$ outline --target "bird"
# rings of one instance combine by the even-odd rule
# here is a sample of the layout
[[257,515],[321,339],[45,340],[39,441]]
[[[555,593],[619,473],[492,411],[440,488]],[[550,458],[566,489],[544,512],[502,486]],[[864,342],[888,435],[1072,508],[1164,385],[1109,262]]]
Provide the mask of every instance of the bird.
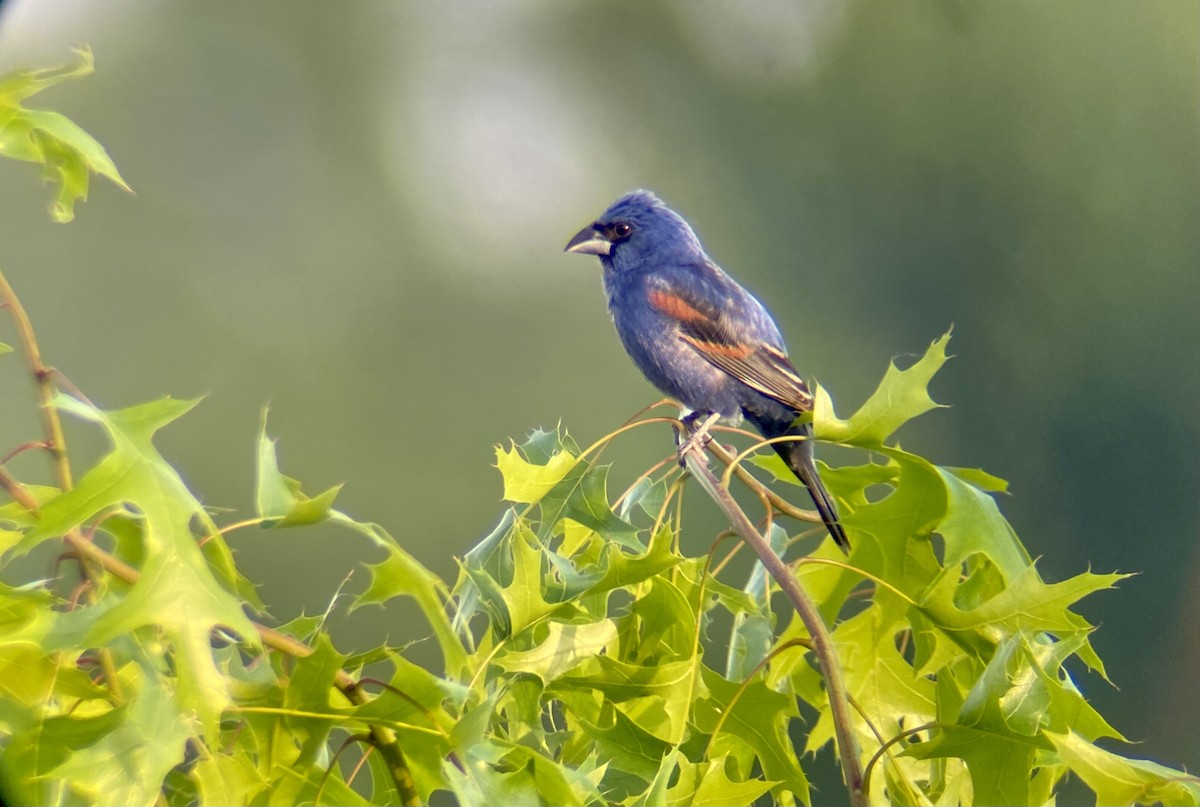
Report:
[[708,438],[708,430],[718,421],[733,423],[749,420],[766,439],[795,438],[771,443],[773,448],[807,489],[830,536],[848,555],[850,544],[833,499],[818,474],[813,455],[811,422],[798,420],[802,414],[813,411],[813,395],[790,361],[781,332],[765,306],[717,265],[705,251],[690,224],[649,190],[627,192],[567,243],[564,252],[598,256],[603,270],[603,284],[611,317],[627,354],[653,385],[683,406],[688,437],[680,446],[680,456]]

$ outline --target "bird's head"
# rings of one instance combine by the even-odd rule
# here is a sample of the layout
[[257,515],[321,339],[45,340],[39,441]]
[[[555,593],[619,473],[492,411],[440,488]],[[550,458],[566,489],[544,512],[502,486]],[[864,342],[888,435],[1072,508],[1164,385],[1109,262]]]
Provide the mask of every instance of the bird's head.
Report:
[[696,261],[704,259],[703,250],[693,230],[683,219],[649,191],[639,190],[622,196],[592,223],[573,237],[565,248],[566,252],[597,255],[605,265],[619,272],[632,271],[664,261]]

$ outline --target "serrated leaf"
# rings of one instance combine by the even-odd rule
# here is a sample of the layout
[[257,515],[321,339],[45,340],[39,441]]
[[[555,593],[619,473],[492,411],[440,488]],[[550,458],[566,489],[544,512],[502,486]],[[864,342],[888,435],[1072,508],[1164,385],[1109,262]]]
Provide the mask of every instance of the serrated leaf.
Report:
[[520,525],[510,533],[506,546],[511,575],[507,584],[481,570],[467,567],[467,571],[480,590],[482,600],[490,606],[489,611],[494,621],[493,629],[502,637],[516,635],[557,608],[558,604],[547,599],[543,584],[547,567],[540,544],[530,532]]
[[[703,679],[716,714],[724,716],[720,734],[715,737],[710,746],[714,756],[727,754],[746,748],[753,749],[765,777],[778,783],[775,787],[788,790],[805,805],[810,803],[808,780],[798,763],[789,735],[789,720],[800,716],[794,698],[769,689],[760,678],[752,681],[743,688],[706,667],[702,671]],[[716,725],[698,711],[698,728],[705,732],[714,732]]]
[[915,597],[933,581],[941,569],[929,538],[946,514],[948,502],[945,485],[935,466],[922,458],[897,448],[882,447],[875,450],[889,458],[887,467],[895,477],[891,492],[880,500],[860,505],[843,517],[848,529],[862,536],[852,548],[854,566],[881,577],[911,597]]
[[[236,583],[240,593],[247,585],[234,570],[229,552],[207,512],[153,445],[152,438],[158,430],[190,410],[197,402],[167,399],[108,413],[60,394],[54,402],[61,409],[103,426],[112,442],[112,450],[78,482],[77,487],[44,503],[41,521],[30,531],[28,540],[37,541],[63,534],[107,509],[132,507],[141,514],[145,555],[138,582],[112,607],[84,609],[66,614],[46,640],[47,648],[66,649],[81,641],[87,646],[105,645],[146,626],[160,627],[173,650],[178,677],[176,708],[199,717],[206,735],[216,738],[220,712],[231,703],[225,684],[213,661],[211,634],[218,626],[231,629],[252,645],[258,642],[257,632],[243,613],[241,600],[223,587],[214,575],[209,559],[216,558],[227,579]],[[203,555],[190,526],[194,518],[210,532],[208,559]]]
[[301,492],[300,482],[281,474],[278,465],[275,441],[266,435],[267,410],[264,408],[257,442],[256,465],[256,510],[259,517],[266,519],[263,526],[270,527],[305,526],[321,522],[330,517],[332,505],[342,486],[336,485],[314,497],[309,497]]
[[678,743],[682,741],[691,704],[702,690],[696,676],[698,666],[695,660],[673,661],[650,665],[641,665],[622,662],[609,656],[598,656],[587,660],[554,682],[549,689],[554,693],[566,689],[589,689],[602,693],[635,724],[651,735],[669,743]]
[[544,464],[536,464],[526,460],[514,445],[508,451],[497,445],[496,450],[496,466],[502,475],[504,486],[503,498],[511,502],[530,504],[536,503],[552,490],[576,464],[577,458],[568,451],[555,452]]
[[627,772],[648,782],[653,779],[664,757],[671,748],[670,744],[648,733],[622,712],[609,705],[594,723],[578,716],[574,719],[588,741],[608,760],[611,768]]
[[249,755],[216,753],[211,752],[197,760],[191,774],[199,791],[201,804],[249,804],[255,801],[254,797],[266,789],[268,782]]
[[608,618],[595,623],[581,625],[553,622],[549,623],[547,636],[534,648],[524,651],[510,651],[495,658],[493,663],[512,673],[525,673],[537,676],[544,684],[548,684],[568,672],[584,660],[600,653],[617,635],[617,625]]
[[[774,619],[770,609],[770,582],[761,560],[756,560],[743,590],[755,605],[755,610],[739,612],[735,614],[726,661],[725,677],[731,680],[743,680],[749,676],[770,651],[774,642]],[[779,557],[783,557],[787,547],[788,535],[778,524],[773,524],[767,537],[771,550]]]
[[24,100],[54,84],[88,75],[94,70],[90,49],[76,49],[79,60],[74,66],[38,71],[20,71],[0,77],[0,155],[42,164],[45,177],[59,186],[50,213],[57,222],[69,222],[74,218],[74,203],[87,197],[90,174],[95,173],[108,179],[124,190],[130,191],[104,147],[80,127],[60,113],[23,107]]
[[452,790],[461,804],[530,804],[581,805],[603,801],[594,785],[584,777],[526,748],[492,740],[487,740],[464,749],[461,769],[447,763],[446,774]]
[[818,385],[814,402],[814,434],[819,439],[871,448],[881,446],[903,423],[942,405],[933,401],[928,392],[928,383],[947,360],[946,347],[950,337],[949,332],[933,342],[922,358],[905,370],[898,369],[894,362],[890,364],[880,385],[857,412],[845,421],[837,417],[829,393]]
[[997,630],[1005,634],[1046,632],[1061,634],[1091,630],[1091,625],[1067,608],[1088,594],[1113,587],[1115,583],[1131,575],[1118,573],[1098,575],[1086,572],[1059,583],[1045,584],[1034,566],[1029,566],[1010,582],[1004,590],[977,607],[965,611],[958,608],[954,600],[959,574],[956,568],[947,568],[921,599],[919,605],[930,620],[946,631],[976,631],[990,635]]
[[962,726],[951,726],[939,731],[929,742],[911,744],[903,754],[920,759],[955,757],[964,760],[971,776],[975,804],[1020,807],[1034,803],[1030,799],[1030,774],[1038,747],[1030,739],[1026,741],[975,728]]
[[946,542],[944,563],[947,567],[956,566],[975,553],[985,554],[1007,580],[1015,579],[1031,565],[1032,561],[1011,527],[1001,514],[992,496],[972,483],[972,479],[991,485],[1003,482],[982,472],[965,472],[961,469],[937,468],[938,473],[945,486],[947,498],[946,512],[936,529]]
[[662,509],[670,486],[666,476],[655,480],[648,478],[642,478],[636,483],[622,502],[619,516],[628,522],[633,516],[633,507],[639,507],[643,513],[655,519]]
[[326,634],[318,634],[311,655],[295,659],[293,672],[287,680],[282,707],[293,713],[284,715],[284,723],[290,734],[293,742],[301,746],[299,755],[289,763],[292,767],[305,768],[318,764],[333,724],[328,720],[310,716],[331,712],[330,697],[333,692],[336,674],[341,668],[344,658],[338,654]]
[[1044,634],[1036,637],[1036,641],[1026,643],[1025,650],[1048,693],[1051,707],[1047,715],[1046,728],[1053,731],[1060,731],[1069,728],[1090,742],[1107,736],[1128,743],[1124,735],[1111,726],[1084,698],[1063,666],[1068,657],[1076,653],[1087,643],[1088,634],[1080,633],[1057,641]]
[[[183,761],[184,745],[190,730],[173,699],[173,695],[155,674],[148,674],[132,702],[115,712],[112,730],[93,740],[75,746],[63,762],[40,777],[48,785],[58,782],[93,803],[129,804],[150,804],[154,802],[165,777],[172,768]],[[58,725],[64,739],[72,733],[65,722]]]
[[368,537],[373,543],[387,552],[387,556],[383,561],[367,565],[371,576],[371,584],[350,606],[351,612],[367,604],[381,604],[394,597],[410,597],[415,601],[433,630],[443,657],[446,669],[452,673],[461,670],[466,660],[466,653],[447,613],[445,603],[449,601],[450,594],[441,578],[429,571],[404,549],[378,524],[358,521],[334,509],[329,517],[336,523]]
[[1036,737],[1049,704],[1045,690],[1034,686],[1037,679],[1021,651],[1022,637],[1017,634],[1005,638],[996,648],[994,654],[964,700],[957,721],[961,725],[1019,739]]
[[649,582],[649,588],[639,593],[637,600],[630,604],[629,611],[639,622],[639,635],[637,645],[637,661],[644,662],[648,659],[673,660],[694,658],[697,651],[697,602],[680,588],[679,583],[686,586],[687,580],[671,581],[662,577],[654,577]]
[[671,807],[720,807],[724,805],[749,804],[772,788],[777,782],[759,780],[737,781],[731,779],[725,769],[729,755],[726,754],[696,763],[685,760],[680,760],[678,780],[667,792],[665,804]]
[[540,498],[541,526],[537,532],[544,541],[555,532],[562,519],[570,518],[596,532],[605,540],[615,542],[636,551],[642,548],[637,536],[638,530],[612,510],[607,495],[607,479],[609,467],[605,465],[594,466],[580,462],[569,469],[557,484]]
[[1148,760],[1128,759],[1095,746],[1074,733],[1045,732],[1061,759],[1096,793],[1096,803],[1107,805],[1150,805],[1161,804],[1170,807],[1194,807],[1200,803],[1200,780],[1181,771],[1174,770]]
[[[486,717],[492,715],[493,709],[462,712],[468,693],[465,687],[439,677],[396,654],[391,654],[389,659],[394,671],[388,682],[388,687],[366,704],[355,709],[354,715],[364,721],[378,721],[393,728],[399,745],[403,750],[420,797],[426,802],[432,791],[446,787],[443,768],[446,758],[454,749],[482,739],[482,731],[471,737],[471,722],[479,729],[486,727]],[[447,710],[448,705],[454,710],[454,714]]]
[[[886,608],[876,602],[863,611],[837,625],[832,635],[843,668],[847,688],[869,716],[876,729],[886,736],[893,736],[903,728],[932,721],[936,716],[933,682],[915,672],[897,649],[895,635],[905,628],[902,609],[897,606]],[[821,713],[807,740],[806,751],[814,752],[834,737],[832,719],[822,692]],[[873,734],[869,728],[856,720],[856,725],[865,743]]]

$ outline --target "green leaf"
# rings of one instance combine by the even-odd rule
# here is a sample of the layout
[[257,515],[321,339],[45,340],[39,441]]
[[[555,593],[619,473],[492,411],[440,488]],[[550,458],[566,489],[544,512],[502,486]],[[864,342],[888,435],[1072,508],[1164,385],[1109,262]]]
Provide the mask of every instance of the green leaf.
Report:
[[1113,587],[1115,583],[1130,576],[1126,574],[1108,574],[1098,575],[1087,572],[1056,584],[1045,584],[1034,566],[1029,566],[1010,582],[1006,588],[976,607],[961,611],[954,601],[959,584],[959,571],[954,567],[947,568],[921,599],[919,606],[931,622],[946,631],[955,632],[973,631],[997,641],[1002,636],[1020,632],[1032,633],[1047,632],[1061,636],[1076,632],[1088,632],[1092,627],[1082,618],[1067,608],[1088,594]]
[[1170,807],[1200,805],[1200,779],[1147,760],[1128,759],[1100,748],[1072,732],[1062,733],[1046,732],[1046,736],[1054,746],[1059,756],[1096,795],[1096,803],[1106,805],[1150,805],[1161,804]]
[[463,771],[447,763],[447,779],[461,804],[532,805],[544,804],[561,805],[584,805],[603,801],[594,784],[586,778],[524,747],[491,740],[469,746],[462,755]]
[[[861,612],[837,625],[832,636],[842,664],[847,688],[869,716],[875,728],[885,736],[894,736],[904,728],[930,722],[936,718],[933,682],[917,674],[897,649],[896,635],[906,628],[902,607],[895,605],[886,609],[877,601]],[[833,738],[833,722],[822,691],[821,713],[808,738],[806,751],[814,752]],[[855,724],[864,744],[871,742],[873,733],[855,713]]]
[[692,660],[666,662],[654,665],[641,665],[622,662],[608,656],[596,656],[585,661],[555,681],[548,690],[553,693],[566,689],[590,689],[601,693],[638,727],[655,737],[674,745],[682,741],[692,700],[702,692],[701,683],[696,677],[696,662]]
[[881,446],[902,424],[941,405],[933,401],[928,392],[928,383],[947,360],[946,349],[950,336],[949,332],[932,343],[923,357],[906,370],[899,370],[894,363],[890,363],[883,380],[877,389],[856,413],[845,421],[836,416],[829,393],[818,385],[814,403],[814,434],[819,439],[870,448]]
[[541,526],[537,533],[545,540],[554,533],[562,520],[569,518],[596,532],[604,539],[635,550],[643,548],[637,537],[637,530],[613,511],[609,503],[606,484],[609,467],[605,465],[595,466],[588,463],[579,462],[570,468],[557,484],[540,498]]
[[257,632],[243,613],[241,600],[220,585],[189,526],[194,519],[209,531],[209,557],[217,557],[227,579],[242,582],[212,520],[151,442],[154,433],[192,408],[196,402],[168,399],[108,413],[61,395],[54,402],[61,409],[103,426],[112,442],[112,450],[80,480],[76,488],[44,503],[41,520],[31,531],[27,540],[36,541],[63,534],[106,510],[132,508],[141,515],[145,556],[138,582],[107,608],[82,609],[65,615],[45,642],[48,649],[67,649],[82,641],[87,646],[104,645],[151,625],[161,629],[175,657],[173,663],[178,673],[177,708],[199,718],[206,736],[215,738],[221,711],[231,704],[224,680],[213,661],[211,633],[219,627],[232,629],[247,643],[258,644]]
[[795,698],[772,690],[766,686],[761,677],[752,681],[739,692],[740,684],[729,681],[705,666],[702,671],[711,710],[697,711],[697,726],[702,731],[711,733],[716,727],[716,715],[722,715],[721,733],[715,737],[711,745],[713,758],[738,752],[746,748],[752,749],[758,759],[765,777],[778,783],[775,787],[788,790],[805,804],[810,804],[808,780],[798,763],[789,735],[789,725],[792,718],[799,717]]
[[258,516],[265,519],[264,527],[281,527],[304,526],[321,522],[330,517],[332,505],[342,486],[337,485],[311,498],[301,492],[299,482],[281,474],[278,465],[275,441],[266,436],[267,409],[264,409],[257,443],[256,508]]
[[545,463],[537,464],[526,461],[514,444],[508,451],[499,446],[495,448],[497,467],[502,475],[504,486],[503,499],[516,503],[532,504],[539,501],[556,486],[578,461],[576,457],[566,450],[555,452]]
[[559,604],[547,599],[544,584],[549,569],[540,542],[521,520],[506,536],[502,547],[503,571],[496,573],[475,565],[466,565],[464,569],[472,582],[477,586],[479,599],[491,617],[494,631],[502,638],[516,635],[556,610]]
[[665,804],[673,806],[691,805],[691,807],[719,807],[723,805],[750,804],[778,783],[764,780],[736,781],[731,779],[726,771],[726,762],[731,758],[726,754],[715,758],[696,763],[685,760],[680,761],[678,781],[667,791]]
[[462,669],[466,662],[466,653],[452,625],[446,610],[450,595],[445,583],[422,565],[398,544],[395,539],[377,524],[357,521],[334,509],[329,515],[334,522],[364,535],[388,554],[383,561],[368,566],[371,576],[371,584],[351,605],[350,612],[368,604],[381,604],[394,597],[410,597],[415,601],[432,628],[442,653],[446,669],[452,673]]
[[535,675],[545,684],[552,682],[574,668],[584,660],[598,654],[617,637],[616,623],[606,619],[595,623],[582,625],[553,622],[549,624],[547,637],[531,650],[523,651],[510,651],[495,658],[493,663],[512,673],[523,673]]
[[1084,698],[1062,665],[1069,656],[1077,652],[1087,641],[1088,634],[1076,633],[1059,642],[1044,634],[1024,643],[1023,648],[1038,679],[1037,686],[1044,689],[1048,707],[1043,723],[1044,727],[1052,731],[1072,731],[1090,742],[1105,736],[1126,742],[1126,738],[1106,721]]
[[10,345],[0,342],[0,355],[10,353],[14,350]]
[[687,587],[689,581],[681,578],[673,582],[660,576],[649,580],[649,588],[640,592],[638,597],[629,607],[630,614],[635,617],[639,632],[637,643],[636,662],[651,663],[658,660],[694,659],[697,651],[697,595],[685,591],[680,586]]
[[[897,448],[881,447],[875,450],[888,458],[888,465],[884,467],[892,476],[891,492],[879,501],[863,504],[846,514],[843,519],[848,529],[860,537],[852,548],[852,558],[855,565],[886,580],[914,599],[934,580],[941,569],[929,538],[946,514],[948,503],[946,488],[935,466],[922,458]],[[866,478],[881,475],[882,470],[874,470]]]
[[[743,680],[749,676],[770,651],[774,643],[774,620],[770,608],[770,584],[765,568],[760,560],[756,560],[746,585],[743,590],[754,603],[755,610],[736,612],[727,655],[725,677],[731,680]],[[788,539],[787,533],[776,524],[772,524],[768,539],[772,551],[781,558],[785,555]]]
[[646,782],[653,779],[665,756],[670,756],[671,745],[641,728],[621,711],[608,704],[594,723],[578,716],[574,720],[586,740],[610,765],[613,770],[625,771]]
[[947,497],[946,513],[936,529],[946,542],[944,565],[948,567],[956,566],[975,553],[985,554],[997,567],[1006,580],[1011,581],[1023,573],[1033,562],[1007,521],[1000,513],[995,501],[987,492],[974,484],[973,480],[989,485],[1004,484],[1001,480],[976,470],[938,468],[937,472],[945,486]]
[[[184,744],[190,733],[171,692],[152,672],[144,677],[142,686],[132,701],[106,717],[92,718],[71,718],[51,719],[56,724],[53,739],[43,731],[43,742],[62,742],[72,749],[61,764],[45,772],[42,778],[46,786],[57,782],[90,802],[118,804],[149,804],[154,802],[163,781],[169,771],[183,760]],[[112,729],[96,739],[87,736],[92,732],[81,724],[92,721],[111,725]]]
[[965,761],[971,776],[975,804],[1020,807],[1033,803],[1030,798],[1030,775],[1038,748],[1033,743],[966,726],[952,726],[938,732],[929,742],[911,744],[904,753],[918,759],[957,757]]
[[255,801],[255,796],[266,789],[268,782],[249,755],[216,753],[211,751],[208,755],[202,756],[195,764],[192,774],[199,791],[201,804],[224,804],[228,805],[249,804]]
[[0,155],[42,164],[45,177],[59,186],[50,214],[58,222],[68,222],[73,219],[75,202],[87,197],[90,173],[95,173],[106,178],[124,190],[131,191],[103,146],[72,121],[57,112],[26,108],[21,104],[24,100],[54,84],[88,75],[94,70],[91,51],[84,48],[75,51],[79,58],[75,65],[40,71],[20,71],[0,76]]
[[462,716],[468,693],[467,688],[438,677],[397,654],[391,654],[389,660],[394,670],[386,688],[368,703],[355,709],[354,716],[365,721],[379,721],[396,731],[398,745],[403,749],[421,799],[427,800],[432,791],[447,787],[442,764],[454,749],[482,739],[487,717],[491,716],[493,709],[477,709]]

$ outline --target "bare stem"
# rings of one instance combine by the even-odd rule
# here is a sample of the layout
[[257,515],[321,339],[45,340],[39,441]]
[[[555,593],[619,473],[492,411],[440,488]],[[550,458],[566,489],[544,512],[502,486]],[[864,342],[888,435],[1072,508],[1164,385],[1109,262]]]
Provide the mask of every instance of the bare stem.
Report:
[[[734,473],[738,479],[759,495],[764,496],[776,510],[795,519],[815,523],[822,523],[820,516],[814,512],[797,507],[764,485],[744,468],[740,462],[735,466]],[[708,449],[723,465],[728,466],[734,462],[734,457],[714,440],[708,444]]]
[[[853,807],[863,807],[867,805],[861,762],[851,720],[851,709],[840,666],[829,632],[818,610],[805,593],[789,569],[774,552],[726,488],[722,487],[707,466],[703,456],[691,450],[684,458],[687,468],[726,516],[737,533],[758,555],[764,567],[788,597],[811,637],[813,650],[825,681],[844,779]],[[709,444],[710,450],[715,446],[715,442]]]
[[45,435],[45,447],[51,455],[58,487],[63,491],[70,490],[73,485],[62,424],[57,409],[52,403],[55,393],[53,378],[55,372],[43,362],[31,322],[22,304],[2,272],[0,272],[0,306],[8,309],[12,318],[30,370],[34,378],[38,397],[39,409]]

